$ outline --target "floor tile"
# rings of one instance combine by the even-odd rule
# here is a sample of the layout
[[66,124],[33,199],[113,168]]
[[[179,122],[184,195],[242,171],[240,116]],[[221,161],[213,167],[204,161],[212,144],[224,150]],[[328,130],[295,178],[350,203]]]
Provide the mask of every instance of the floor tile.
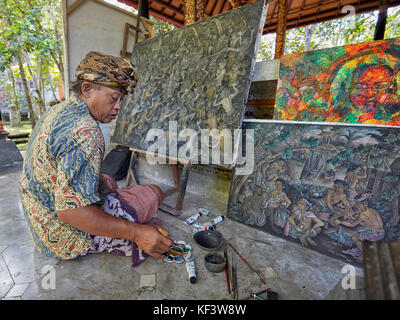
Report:
[[1,300],[22,300],[22,298],[18,296],[19,297],[7,297],[0,299]]
[[7,249],[3,251],[2,255],[6,263],[12,277],[15,283],[26,283],[34,281],[38,276],[38,275],[35,269],[34,256],[34,247],[21,247],[17,245],[10,245]]
[[14,282],[9,271],[5,262],[2,256],[0,254],[0,298],[4,297],[7,293],[13,286]]
[[156,284],[156,276],[155,274],[151,274],[149,275],[141,275],[140,280],[140,288],[147,287],[154,287]]
[[29,284],[30,283],[18,283],[20,284],[15,284],[7,294],[5,298],[16,297],[21,297],[24,293],[27,288],[28,288]]

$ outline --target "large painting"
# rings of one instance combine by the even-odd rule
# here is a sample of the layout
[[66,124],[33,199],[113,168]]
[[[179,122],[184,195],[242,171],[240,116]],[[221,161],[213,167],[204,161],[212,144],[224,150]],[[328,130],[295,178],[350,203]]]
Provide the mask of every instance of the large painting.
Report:
[[252,174],[247,176],[233,175],[227,215],[231,218],[250,226],[281,237],[355,265],[360,265],[362,257],[362,240],[397,240],[400,236],[399,213],[400,178],[400,128],[387,126],[352,125],[342,124],[320,124],[267,120],[244,122],[246,129],[254,129],[255,168]]
[[316,121],[359,123],[400,126],[400,43],[399,39],[384,40],[332,48],[282,56],[280,63],[280,71],[276,99],[274,119],[281,120]]
[[[255,63],[257,50],[266,16],[267,2],[259,1],[222,14],[138,43],[134,47],[132,61],[138,70],[138,80],[135,95],[126,97],[117,121],[113,138],[113,142],[147,151],[150,144],[146,139],[148,131],[153,128],[169,132],[171,122],[176,122],[176,130],[193,129],[200,133],[200,129],[239,129],[243,115],[250,85],[249,79]],[[167,150],[167,154],[174,154],[174,150]]]

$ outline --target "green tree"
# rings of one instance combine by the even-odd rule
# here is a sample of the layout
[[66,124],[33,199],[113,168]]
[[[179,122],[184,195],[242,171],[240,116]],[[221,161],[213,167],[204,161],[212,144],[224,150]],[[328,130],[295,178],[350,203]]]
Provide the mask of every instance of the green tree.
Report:
[[[324,49],[332,47],[364,42],[372,41],[374,36],[375,28],[378,16],[378,11],[377,11],[351,16],[347,16],[343,18],[328,21],[303,27],[292,29],[286,31],[285,48],[285,54],[304,52],[310,50]],[[389,38],[400,37],[400,6],[389,8],[385,36],[385,38]],[[271,60],[274,56],[276,34],[269,34],[263,36],[258,53],[258,60]]]
[[48,73],[55,64],[59,70],[58,75],[62,77],[63,73],[61,32],[59,32],[61,24],[59,8],[59,2],[55,0],[38,0],[34,1],[30,0],[26,1],[18,0],[0,0],[0,24],[1,28],[0,37],[0,71],[3,71],[17,62],[19,68],[19,72],[24,88],[26,99],[31,118],[32,128],[35,124],[35,114],[32,101],[32,94],[29,89],[28,82],[29,78],[35,83],[35,93],[39,108],[39,114],[45,110],[44,105],[43,92],[45,83],[43,79],[48,77]]
[[173,25],[165,21],[161,20],[158,19],[153,16],[150,16],[150,21],[156,22],[155,23],[155,35],[157,35],[164,34],[176,29],[177,28]]
[[393,38],[400,37],[400,6],[396,6],[398,7],[393,7],[388,10],[388,16],[386,28],[385,33],[385,38]]

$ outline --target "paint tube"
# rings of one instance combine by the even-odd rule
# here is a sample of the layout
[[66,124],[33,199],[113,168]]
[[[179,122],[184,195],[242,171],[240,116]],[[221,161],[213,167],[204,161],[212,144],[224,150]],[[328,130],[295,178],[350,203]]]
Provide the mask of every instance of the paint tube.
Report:
[[219,223],[223,221],[225,217],[223,216],[219,216],[215,218],[210,221],[203,223],[202,226],[207,226],[209,227],[214,226]]
[[211,226],[203,224],[197,223],[193,224],[192,223],[192,228],[195,229],[199,230],[197,231],[210,230],[214,230],[215,228],[215,226],[213,225]]
[[201,231],[211,230],[215,230],[215,225],[207,226],[209,225],[199,224],[193,224],[192,227],[193,234]]
[[190,225],[192,224],[202,216],[202,214],[203,213],[199,212],[195,214],[185,220],[184,223],[186,225]]
[[186,261],[186,268],[189,275],[189,279],[192,284],[196,283],[196,270],[195,261],[194,259],[192,260]]
[[209,217],[212,217],[213,215],[213,213],[211,211],[201,207],[202,208],[198,208],[199,211],[203,214]]

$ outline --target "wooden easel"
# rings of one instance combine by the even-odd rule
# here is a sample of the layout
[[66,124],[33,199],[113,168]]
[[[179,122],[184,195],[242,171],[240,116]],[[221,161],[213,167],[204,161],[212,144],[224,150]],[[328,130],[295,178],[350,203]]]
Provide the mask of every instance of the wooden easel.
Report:
[[[182,214],[183,203],[186,191],[189,174],[191,167],[191,163],[189,160],[176,157],[173,159],[184,164],[183,168],[180,178],[178,172],[178,164],[171,164],[172,168],[173,177],[174,183],[174,188],[167,190],[164,194],[165,198],[177,192],[178,192],[175,208],[167,204],[163,203],[158,208],[175,216],[178,216]],[[135,169],[137,158],[139,153],[147,155],[150,152],[138,149],[131,148],[130,149],[132,152],[130,163],[128,169],[126,184],[127,187],[132,184],[139,185],[139,180]],[[158,154],[157,153],[157,157],[163,157],[167,160],[171,159],[168,155]],[[149,154],[155,155],[153,152]]]

